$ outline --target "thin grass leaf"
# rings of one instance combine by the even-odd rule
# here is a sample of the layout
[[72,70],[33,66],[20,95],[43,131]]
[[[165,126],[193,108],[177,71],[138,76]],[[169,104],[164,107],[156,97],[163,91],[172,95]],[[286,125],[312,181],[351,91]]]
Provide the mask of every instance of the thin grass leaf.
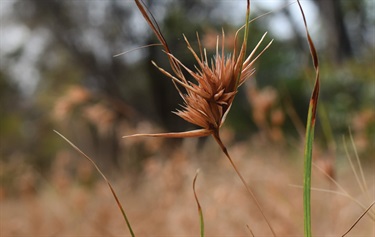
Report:
[[153,137],[172,138],[179,138],[198,137],[204,137],[210,135],[212,132],[208,130],[204,129],[196,129],[198,130],[194,130],[182,132],[160,133],[152,134],[136,134],[124,136],[121,138],[140,137]]
[[199,170],[197,170],[197,171],[194,178],[193,183],[193,189],[195,200],[197,204],[198,210],[200,221],[200,233],[201,237],[204,237],[204,218],[202,209],[197,195],[196,192],[195,186],[197,177],[198,177]]
[[91,162],[98,172],[100,174],[107,184],[111,192],[114,197],[117,204],[121,212],[126,223],[130,233],[132,237],[135,237],[135,235],[132,229],[129,221],[126,214],[124,209],[117,196],[111,184],[104,174],[102,172],[100,169],[92,159],[82,151],[75,145],[73,143],[60,133],[55,130],[53,130],[53,131],[66,141],[70,145],[79,153],[90,162]]
[[163,46],[162,44],[158,43],[153,43],[155,44],[150,44],[134,48],[120,53],[113,55],[113,58],[118,57],[131,52],[141,49],[149,47],[158,46]]
[[360,217],[358,217],[358,218],[353,224],[342,236],[343,237],[347,235],[357,224],[370,209],[374,206],[375,202],[375,201],[373,202],[372,202],[368,208],[362,213]]
[[312,237],[311,224],[311,181],[312,159],[312,152],[313,148],[314,134],[318,101],[320,86],[319,63],[317,53],[313,42],[309,33],[306,18],[304,12],[299,0],[297,2],[302,15],[307,37],[308,42],[316,74],[314,87],[310,101],[308,111],[305,140],[304,163],[304,188],[303,195],[304,217],[304,233],[305,237]]
[[[367,183],[365,179],[364,174],[362,167],[354,141],[352,135],[351,131],[349,128],[349,133],[352,146],[353,147],[357,164],[361,177],[359,177],[359,175],[355,166],[353,162],[347,146],[345,137],[343,135],[343,143],[345,152],[349,163],[356,180],[358,185],[363,193],[370,202],[372,199],[369,194],[368,189]],[[373,221],[375,217],[374,212],[368,212],[368,214],[372,217]]]
[[[328,193],[336,195],[345,197],[349,199],[358,205],[358,206],[364,210],[366,210],[366,206],[360,202],[354,197],[348,193],[344,190],[343,192],[326,189],[318,188],[311,187],[311,191],[321,192]],[[367,212],[368,216],[374,221],[375,221],[375,217],[373,216],[371,212]],[[289,186],[303,189],[303,186],[290,184]],[[335,184],[340,188],[342,188],[339,184]]]

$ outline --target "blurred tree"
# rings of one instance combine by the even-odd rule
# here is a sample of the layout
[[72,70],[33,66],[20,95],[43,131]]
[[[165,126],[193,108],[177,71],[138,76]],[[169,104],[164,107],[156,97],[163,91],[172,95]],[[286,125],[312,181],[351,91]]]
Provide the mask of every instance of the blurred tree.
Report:
[[[71,124],[70,135],[81,137],[87,130],[91,131],[89,136],[84,138],[82,145],[91,147],[99,156],[108,157],[103,163],[116,164],[120,156],[119,143],[122,130],[116,128],[120,122],[126,120],[134,124],[144,119],[157,122],[167,129],[183,129],[185,122],[175,125],[176,117],[170,112],[176,108],[176,101],[180,100],[174,90],[173,84],[151,65],[150,61],[155,60],[168,70],[167,58],[160,47],[150,47],[115,58],[112,57],[126,48],[130,49],[156,42],[151,31],[131,1],[69,1],[47,0],[32,0],[28,1],[15,1],[10,8],[14,14],[7,15],[9,21],[27,28],[30,38],[39,36],[43,38],[38,55],[28,66],[36,68],[38,77],[27,78],[36,84],[35,90],[23,85],[23,89],[30,91],[28,108],[38,111],[38,123],[34,124],[35,137],[46,138],[44,132],[51,133],[54,126],[50,120],[51,112],[58,98],[70,94],[69,86],[78,84],[88,89],[95,99],[101,101],[114,112],[111,132],[104,137],[98,130],[98,125],[87,124],[87,128],[74,126],[73,123],[82,124],[81,120],[85,120],[83,112],[71,114],[72,119],[60,122]],[[195,42],[195,32],[206,18],[211,9],[215,8],[215,3],[203,4],[199,1],[186,1],[170,2],[150,2],[149,7],[155,14],[172,49],[181,58],[193,58],[188,51],[183,40],[176,41],[171,39],[182,38],[182,32]],[[11,70],[4,69],[10,73],[22,59],[27,57],[27,49],[37,47],[26,39],[23,45],[6,55],[6,62],[1,66],[8,65]],[[5,80],[16,80],[17,74],[7,73]],[[23,115],[22,120],[27,120],[32,114]],[[38,126],[42,123],[48,124],[47,129]],[[31,140],[25,140],[25,144],[32,144]],[[20,107],[25,105],[20,101]],[[40,140],[39,144],[46,144]]]
[[[345,59],[349,58],[353,55],[352,48],[349,38],[348,32],[344,22],[344,15],[342,7],[342,1],[332,0],[316,0],[316,2],[322,15],[323,20],[325,28],[325,32],[327,43],[328,55],[330,59],[336,62],[341,62]],[[357,1],[359,6],[362,1]]]
[[[56,150],[58,138],[52,132],[53,128],[63,127],[68,137],[75,137],[86,150],[92,150],[99,157],[107,157],[103,162],[112,165],[120,162],[124,155],[121,149],[122,122],[126,121],[133,126],[141,120],[151,121],[169,131],[183,131],[188,124],[171,113],[181,101],[171,82],[150,63],[151,59],[170,72],[166,56],[160,47],[150,47],[131,52],[115,59],[112,55],[157,41],[132,1],[113,0],[103,1],[16,0],[10,3],[7,11],[1,10],[2,29],[20,28],[23,34],[14,36],[11,40],[24,42],[1,56],[1,100],[5,113],[0,117],[2,127],[1,136],[9,138],[1,155],[7,157],[21,150],[25,156],[39,163],[47,162]],[[348,67],[346,72],[340,68],[326,68],[337,84],[343,75],[358,87],[365,88],[373,76],[369,70],[374,64],[373,56],[362,56],[373,51],[374,44],[366,32],[371,32],[371,16],[366,13],[368,1],[351,1],[315,0],[327,27],[326,37],[315,37],[328,43],[318,51],[323,58],[326,51],[334,61],[349,60],[354,54],[367,63]],[[208,34],[221,35],[221,27],[225,28],[227,37],[239,26],[234,26],[231,17],[245,14],[237,4],[231,15],[226,1],[180,0],[146,1],[160,26],[173,53],[190,68],[194,67],[194,59],[186,47],[182,34],[186,35],[194,48],[197,44],[196,31],[200,34],[202,41]],[[273,15],[284,14],[293,28],[293,36],[285,40],[277,39],[267,53],[262,56],[255,76],[260,87],[272,86],[278,88],[280,98],[292,98],[291,103],[300,117],[305,116],[310,91],[309,82],[305,80],[308,64],[307,48],[304,39],[304,33],[297,30],[300,19],[295,20],[288,8]],[[251,119],[251,110],[244,94],[240,92],[228,121],[243,136],[248,138]],[[64,103],[65,96],[72,96],[71,88],[74,84],[88,91],[90,98],[76,104],[76,110],[70,110],[70,116],[61,121],[52,121],[52,112],[61,99]],[[262,23],[274,16],[268,15],[251,23],[250,51],[267,27]],[[356,90],[366,92],[368,96],[359,97],[357,92],[349,95],[351,101],[361,102],[361,98],[373,98],[368,90]],[[101,126],[110,123],[107,133],[103,133]],[[363,85],[353,79],[357,77],[365,77]],[[13,145],[22,140],[22,145]],[[237,3],[245,6],[245,1]],[[261,12],[253,12],[252,17]]]
[[14,111],[11,107],[17,107],[21,106],[18,103],[23,99],[20,92],[16,85],[12,84],[10,81],[6,80],[6,76],[5,76],[3,71],[0,71],[0,106],[1,110],[0,123],[0,132],[1,144],[0,157],[9,159],[12,154],[15,150],[19,149],[19,141],[22,140],[22,133],[21,129],[22,124],[21,119],[20,110]]
[[[117,113],[118,120],[127,115],[122,113],[126,111],[118,101],[123,101],[125,94],[129,92],[125,83],[119,79],[124,75],[131,75],[129,67],[120,61],[112,58],[110,46],[121,45],[120,40],[131,41],[133,36],[122,29],[128,27],[130,14],[129,7],[119,7],[117,2],[111,1],[105,2],[97,1],[34,1],[19,1],[14,4],[14,12],[18,15],[18,20],[27,25],[31,31],[36,32],[41,29],[48,31],[49,39],[36,64],[42,74],[39,83],[39,88],[44,88],[45,93],[51,93],[51,89],[63,92],[61,88],[65,88],[72,83],[76,83],[85,85],[105,100],[118,102],[112,104]],[[105,152],[112,162],[118,158],[118,135],[114,131],[111,136],[101,139],[96,132],[92,133],[93,142],[104,143],[108,140],[111,145]],[[42,96],[42,90],[38,89],[36,97]],[[113,19],[107,20],[111,15],[117,16]],[[94,145],[94,149],[103,147]],[[74,77],[73,72],[79,72]],[[60,74],[56,75],[57,70]]]

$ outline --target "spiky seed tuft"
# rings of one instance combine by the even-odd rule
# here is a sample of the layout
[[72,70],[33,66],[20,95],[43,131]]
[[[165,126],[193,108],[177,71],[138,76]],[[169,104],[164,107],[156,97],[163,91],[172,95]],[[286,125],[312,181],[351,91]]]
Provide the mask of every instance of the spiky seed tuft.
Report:
[[[146,20],[149,24],[163,46],[164,50],[168,57],[173,73],[172,74],[152,62],[162,73],[171,79],[184,102],[181,109],[174,112],[177,115],[188,122],[201,127],[201,129],[195,130],[191,133],[187,132],[175,133],[151,134],[137,134],[136,136],[178,137],[180,133],[180,137],[203,136],[218,134],[220,128],[223,124],[239,88],[255,71],[253,67],[254,62],[262,55],[267,48],[271,45],[272,41],[256,56],[256,52],[265,37],[266,32],[262,37],[254,49],[247,58],[246,55],[250,7],[249,0],[247,8],[244,39],[239,50],[237,48],[238,34],[242,27],[235,34],[235,43],[232,53],[226,57],[224,48],[225,36],[224,29],[222,32],[221,41],[217,37],[216,52],[213,58],[209,61],[207,57],[206,50],[202,47],[198,32],[197,36],[199,55],[195,51],[186,37],[183,35],[185,41],[188,49],[196,60],[197,64],[193,70],[186,66],[172,54],[155,20],[152,15],[140,0],[135,0],[138,7]],[[187,72],[195,81],[195,83],[188,81],[185,76]]]

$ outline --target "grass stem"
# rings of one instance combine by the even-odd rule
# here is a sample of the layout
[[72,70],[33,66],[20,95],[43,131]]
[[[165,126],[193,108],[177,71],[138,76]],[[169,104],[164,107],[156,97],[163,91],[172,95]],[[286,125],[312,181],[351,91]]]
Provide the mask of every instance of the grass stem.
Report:
[[228,159],[235,171],[245,187],[248,193],[251,197],[255,203],[260,212],[265,220],[272,233],[274,237],[276,237],[276,234],[269,221],[267,217],[266,217],[262,208],[254,193],[246,182],[235,164],[232,159],[227,150],[227,149],[221,140],[221,139],[218,132],[217,132],[213,134],[214,137],[217,142]]
[[303,22],[305,27],[306,35],[313,63],[315,70],[315,82],[314,86],[310,100],[308,111],[306,126],[305,144],[304,159],[304,176],[303,180],[304,186],[303,197],[304,219],[304,233],[305,237],[312,237],[311,220],[311,180],[312,160],[312,156],[314,137],[315,126],[320,86],[319,62],[317,53],[309,32],[305,15],[303,9],[299,0],[297,0],[298,5],[303,18]]
[[109,181],[97,165],[93,160],[75,145],[68,139],[64,136],[55,130],[53,131],[62,138],[69,144],[79,153],[90,162],[91,162],[98,172],[100,174],[107,184],[111,192],[114,197],[117,204],[122,214],[130,233],[132,237],[135,237],[135,235],[133,231],[131,226],[124,209],[115,192],[110,182]]

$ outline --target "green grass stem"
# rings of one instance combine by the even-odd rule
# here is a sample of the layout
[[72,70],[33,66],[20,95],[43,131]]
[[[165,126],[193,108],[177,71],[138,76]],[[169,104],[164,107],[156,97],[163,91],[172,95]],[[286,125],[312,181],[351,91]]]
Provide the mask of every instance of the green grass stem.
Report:
[[304,189],[303,194],[304,224],[304,237],[312,237],[311,218],[311,181],[312,159],[312,155],[313,147],[316,116],[320,86],[319,63],[317,53],[315,47],[308,30],[306,18],[302,7],[299,0],[297,0],[298,5],[300,9],[305,27],[308,42],[316,74],[314,86],[309,105],[308,112],[306,127],[305,143],[304,160],[304,172],[303,185]]
[[200,236],[203,237],[204,237],[204,218],[202,209],[196,192],[195,186],[199,171],[198,169],[197,171],[193,181],[193,189],[195,200],[197,204],[199,216],[200,222]]

